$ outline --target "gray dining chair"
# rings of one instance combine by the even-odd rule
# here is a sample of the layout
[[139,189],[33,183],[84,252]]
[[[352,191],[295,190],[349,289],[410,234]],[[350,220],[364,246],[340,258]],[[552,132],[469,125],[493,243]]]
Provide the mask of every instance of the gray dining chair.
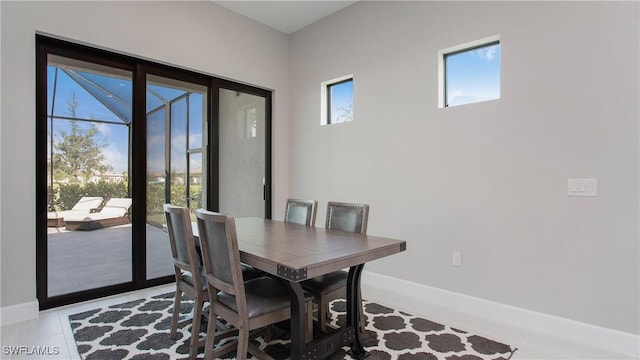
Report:
[[[303,289],[313,295],[318,308],[317,316],[319,325],[321,331],[325,332],[327,321],[330,317],[329,303],[335,299],[346,298],[346,291],[348,272],[341,270],[306,280],[302,284]],[[338,202],[329,202],[327,206],[327,211],[325,227],[328,230],[337,230],[357,233],[366,234],[368,221],[369,205],[365,204],[342,203]],[[365,321],[362,309],[362,301],[361,296],[358,299],[358,307],[360,314],[360,321],[359,328],[362,333],[365,327]]]
[[[176,282],[176,287],[170,334],[172,339],[176,339],[177,328],[191,324],[191,335],[189,347],[189,359],[196,359],[200,342],[199,336],[203,306],[205,302],[209,301],[209,296],[203,270],[197,250],[193,234],[189,208],[165,204],[163,205],[170,242]],[[194,300],[193,317],[189,318],[179,319],[182,294],[185,294]]]
[[315,227],[317,207],[317,201],[313,200],[294,199],[288,198],[286,204],[284,222],[287,223],[291,223]]
[[[267,358],[267,354],[249,341],[250,332],[289,319],[291,315],[290,300],[290,292],[288,286],[281,281],[267,276],[252,279],[245,282],[243,278],[235,221],[234,216],[198,209],[196,214],[203,260],[210,299],[210,318],[220,317],[238,330],[238,336],[236,341],[223,344],[214,350],[217,336],[215,322],[209,321],[205,346],[205,358],[209,360],[220,357],[236,348],[236,359],[241,360],[247,359],[247,351],[258,358]],[[306,342],[310,340],[311,317],[308,317]],[[311,312],[313,297],[309,296],[307,300],[307,313]]]

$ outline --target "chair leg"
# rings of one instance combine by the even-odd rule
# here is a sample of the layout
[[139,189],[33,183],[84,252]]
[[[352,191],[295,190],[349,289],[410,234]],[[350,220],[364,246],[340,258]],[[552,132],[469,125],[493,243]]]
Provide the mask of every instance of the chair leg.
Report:
[[191,335],[189,351],[189,359],[192,360],[196,359],[198,353],[198,349],[200,333],[200,327],[202,314],[203,300],[197,297],[194,303],[192,324],[191,331]]
[[248,323],[243,321],[240,325],[239,330],[237,347],[236,360],[246,360],[247,356],[248,348],[249,334],[248,327]]
[[272,340],[273,336],[274,328],[273,330],[274,325],[272,324],[273,325],[269,325],[265,328],[263,337],[266,342],[270,342]]
[[[205,346],[204,350],[205,360],[212,360],[213,356],[213,348],[215,344],[216,321],[209,320],[207,327],[207,332]],[[213,304],[210,310],[210,318],[216,319],[216,315],[213,310]]]
[[180,307],[182,291],[178,288],[176,288],[173,311],[172,318],[172,322],[170,334],[170,337],[175,340],[177,334],[177,330],[180,313]]
[[306,308],[307,326],[306,333],[305,342],[308,343],[313,340],[313,302],[310,298],[306,303]]

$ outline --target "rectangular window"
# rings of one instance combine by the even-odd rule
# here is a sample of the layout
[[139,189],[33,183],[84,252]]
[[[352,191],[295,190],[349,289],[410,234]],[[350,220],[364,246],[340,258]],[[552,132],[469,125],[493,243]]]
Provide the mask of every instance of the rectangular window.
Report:
[[257,126],[258,120],[257,108],[256,106],[252,106],[244,109],[245,131],[245,138],[255,138],[257,135]]
[[440,94],[440,107],[447,107],[481,102],[500,98],[500,74],[501,52],[499,37],[491,37],[447,49],[440,52],[440,77],[441,81]]
[[353,121],[353,100],[354,88],[353,75],[349,75],[322,83],[321,88],[321,123],[322,125],[343,123]]

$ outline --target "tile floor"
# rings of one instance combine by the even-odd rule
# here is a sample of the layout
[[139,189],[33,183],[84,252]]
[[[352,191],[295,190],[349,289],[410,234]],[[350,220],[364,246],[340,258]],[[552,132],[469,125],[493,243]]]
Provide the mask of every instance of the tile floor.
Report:
[[[120,303],[175,290],[175,283],[156,287],[108,297],[104,298],[42,311],[37,319],[22,322],[1,327],[0,332],[2,351],[0,355],[0,359],[16,359],[47,360],[51,359],[62,360],[81,360],[77,351],[71,328],[68,321],[69,315],[96,308]],[[18,346],[25,346],[30,349],[33,345],[45,350],[49,354],[37,355],[24,353],[20,354],[8,354]]]
[[[4,326],[0,328],[2,351],[0,355],[0,359],[61,360],[80,360],[68,319],[69,315],[99,307],[111,305],[168,292],[174,289],[174,283],[151,288],[58,308],[42,311],[37,319],[26,321],[20,323]],[[618,355],[595,349],[586,349],[575,345],[562,343],[555,339],[542,336],[525,338],[521,344],[510,344],[518,348],[512,360],[537,359],[623,359]],[[11,350],[16,350],[16,346],[21,346],[30,349],[35,346],[48,353],[39,355],[29,354],[22,350],[22,354],[11,354]],[[502,339],[493,339],[499,341]]]

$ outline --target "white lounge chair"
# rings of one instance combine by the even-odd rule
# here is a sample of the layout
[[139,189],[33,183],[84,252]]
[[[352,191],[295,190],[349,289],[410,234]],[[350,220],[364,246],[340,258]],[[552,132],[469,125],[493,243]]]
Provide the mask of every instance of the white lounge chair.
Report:
[[48,212],[47,226],[52,227],[61,227],[65,225],[65,217],[70,216],[79,216],[90,213],[92,209],[97,209],[101,204],[104,198],[100,197],[82,197],[70,210],[56,211],[52,212]]
[[66,230],[93,230],[113,226],[125,224],[130,222],[129,216],[127,214],[132,202],[131,198],[111,198],[99,212],[84,214],[71,215],[65,218]]

